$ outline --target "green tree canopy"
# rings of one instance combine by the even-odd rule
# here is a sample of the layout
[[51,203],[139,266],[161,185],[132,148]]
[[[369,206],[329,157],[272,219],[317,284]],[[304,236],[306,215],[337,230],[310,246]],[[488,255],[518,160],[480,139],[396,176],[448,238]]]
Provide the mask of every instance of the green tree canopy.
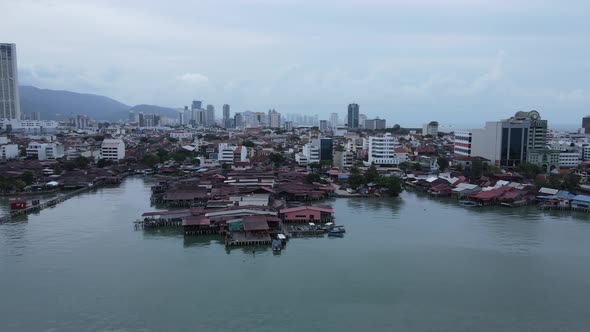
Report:
[[449,166],[449,161],[447,159],[443,157],[439,157],[437,160],[437,165],[438,163],[439,168],[441,171],[445,171]]

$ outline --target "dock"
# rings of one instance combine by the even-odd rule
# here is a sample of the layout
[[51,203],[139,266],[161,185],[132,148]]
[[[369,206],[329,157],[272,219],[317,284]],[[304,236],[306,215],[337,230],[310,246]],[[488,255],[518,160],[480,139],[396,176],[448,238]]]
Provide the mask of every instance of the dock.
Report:
[[13,218],[35,212],[40,211],[44,209],[53,207],[60,203],[65,201],[81,193],[89,191],[98,187],[93,185],[68,192],[60,196],[32,206],[22,209],[12,211],[7,215],[0,217],[0,223],[11,221]]

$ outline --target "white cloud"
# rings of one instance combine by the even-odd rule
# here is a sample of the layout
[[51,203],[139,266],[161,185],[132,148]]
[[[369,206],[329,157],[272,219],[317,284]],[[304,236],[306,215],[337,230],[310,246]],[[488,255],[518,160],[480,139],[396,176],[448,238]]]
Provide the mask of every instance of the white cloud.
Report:
[[186,74],[178,75],[176,78],[181,81],[192,84],[205,84],[209,82],[209,78],[206,76],[202,74],[198,73],[184,73]]

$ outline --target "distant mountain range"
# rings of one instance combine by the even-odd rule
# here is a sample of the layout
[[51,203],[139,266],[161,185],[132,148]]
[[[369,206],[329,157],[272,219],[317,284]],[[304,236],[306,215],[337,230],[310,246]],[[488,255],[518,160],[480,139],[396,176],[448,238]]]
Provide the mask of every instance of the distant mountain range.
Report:
[[57,90],[41,89],[31,86],[20,86],[19,88],[21,107],[21,112],[27,113],[34,112],[40,112],[41,119],[48,120],[64,120],[76,115],[86,115],[95,120],[106,120],[110,121],[127,120],[129,111],[133,111],[137,113],[142,112],[146,114],[159,114],[163,116],[173,117],[177,117],[177,111],[171,108],[149,105],[137,105],[132,107],[110,98],[103,96],[91,94],[85,94],[62,90]]

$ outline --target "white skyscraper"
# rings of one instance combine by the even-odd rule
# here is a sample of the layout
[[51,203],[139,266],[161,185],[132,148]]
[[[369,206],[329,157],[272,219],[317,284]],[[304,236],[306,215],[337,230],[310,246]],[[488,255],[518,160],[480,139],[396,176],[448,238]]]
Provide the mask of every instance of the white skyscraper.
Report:
[[339,121],[338,118],[338,113],[331,113],[330,118],[330,126],[332,129],[337,127]]
[[16,46],[13,44],[0,43],[0,118],[17,119],[21,119],[21,115],[20,106],[18,86],[17,63]]

